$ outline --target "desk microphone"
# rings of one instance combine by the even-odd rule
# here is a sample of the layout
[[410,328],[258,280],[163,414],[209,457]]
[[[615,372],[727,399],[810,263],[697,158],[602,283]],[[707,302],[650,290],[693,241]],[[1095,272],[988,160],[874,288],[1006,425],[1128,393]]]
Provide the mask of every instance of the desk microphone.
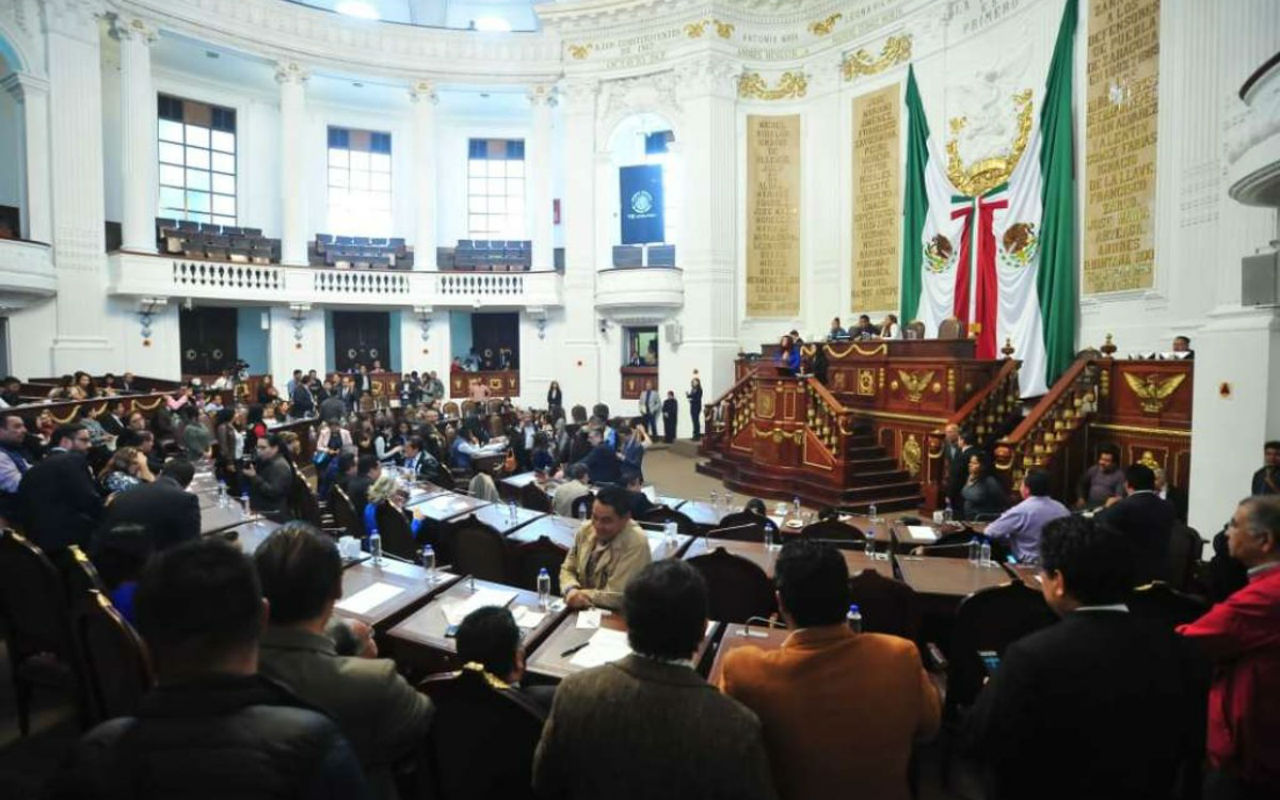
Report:
[[786,626],[768,618],[757,616],[751,616],[743,624],[742,628],[736,635],[740,637],[753,638],[767,638],[767,634],[763,633],[752,633],[750,627],[752,622],[762,623],[766,626],[772,628],[781,628],[785,630]]

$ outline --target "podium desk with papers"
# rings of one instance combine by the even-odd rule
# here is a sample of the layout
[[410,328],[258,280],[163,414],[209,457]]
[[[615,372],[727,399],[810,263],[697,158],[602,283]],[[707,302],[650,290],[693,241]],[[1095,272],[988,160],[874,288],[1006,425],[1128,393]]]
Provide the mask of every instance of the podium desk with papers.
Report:
[[379,632],[385,631],[425,603],[432,597],[458,581],[460,576],[445,572],[437,571],[432,581],[427,570],[416,565],[384,557],[380,566],[369,559],[343,570],[342,580],[343,598],[335,605],[334,612],[339,616],[364,622]]

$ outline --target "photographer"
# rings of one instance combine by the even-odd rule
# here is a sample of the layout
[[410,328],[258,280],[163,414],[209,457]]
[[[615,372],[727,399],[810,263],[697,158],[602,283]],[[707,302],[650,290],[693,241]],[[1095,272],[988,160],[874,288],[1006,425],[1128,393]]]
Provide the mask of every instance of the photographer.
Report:
[[256,443],[256,459],[247,456],[242,460],[241,474],[248,483],[251,509],[274,521],[283,522],[290,518],[289,503],[289,494],[293,478],[293,471],[281,452],[284,445],[278,433],[269,433],[264,437],[259,438]]

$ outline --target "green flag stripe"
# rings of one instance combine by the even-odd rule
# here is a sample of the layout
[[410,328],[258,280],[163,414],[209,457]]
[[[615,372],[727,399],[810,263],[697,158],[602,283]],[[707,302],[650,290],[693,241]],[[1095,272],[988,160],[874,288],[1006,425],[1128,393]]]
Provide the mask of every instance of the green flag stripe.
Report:
[[906,91],[906,104],[908,113],[907,156],[903,210],[902,251],[902,269],[900,285],[900,323],[905,326],[916,319],[922,290],[922,265],[923,259],[922,236],[928,212],[928,199],[925,187],[924,173],[928,158],[928,126],[915,79],[913,66],[909,66]]

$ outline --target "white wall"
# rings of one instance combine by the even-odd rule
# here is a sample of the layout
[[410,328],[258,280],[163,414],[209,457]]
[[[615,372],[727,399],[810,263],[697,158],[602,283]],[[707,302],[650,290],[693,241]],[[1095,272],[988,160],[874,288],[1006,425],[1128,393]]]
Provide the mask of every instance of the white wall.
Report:
[[21,206],[22,185],[21,178],[24,167],[22,159],[23,120],[22,109],[8,92],[0,91],[0,164],[7,165],[0,170],[0,205]]

